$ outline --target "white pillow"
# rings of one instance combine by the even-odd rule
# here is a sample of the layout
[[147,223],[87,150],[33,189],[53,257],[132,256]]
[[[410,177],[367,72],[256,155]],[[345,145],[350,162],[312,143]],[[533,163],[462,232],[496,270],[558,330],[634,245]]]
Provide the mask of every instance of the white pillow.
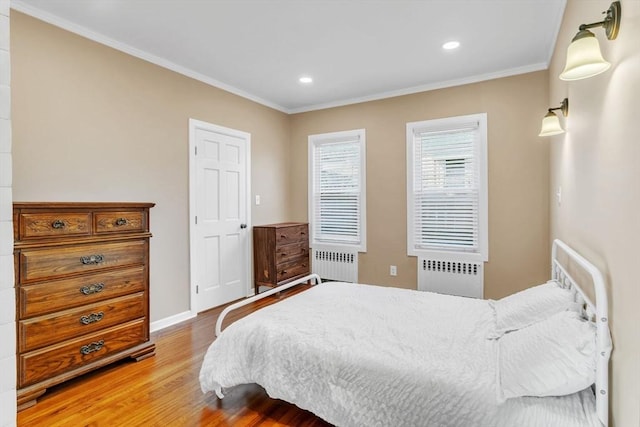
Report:
[[547,283],[529,288],[496,301],[488,301],[495,313],[496,325],[495,335],[488,336],[490,338],[498,338],[507,332],[518,330],[543,320],[561,311],[575,309],[575,291],[560,287],[554,280]]
[[596,326],[591,322],[583,319],[580,314],[572,311],[565,311],[556,314],[546,320],[517,331],[506,334],[498,340],[498,397],[500,401],[509,398],[525,396],[560,396],[574,393],[583,390],[595,382],[596,360]]

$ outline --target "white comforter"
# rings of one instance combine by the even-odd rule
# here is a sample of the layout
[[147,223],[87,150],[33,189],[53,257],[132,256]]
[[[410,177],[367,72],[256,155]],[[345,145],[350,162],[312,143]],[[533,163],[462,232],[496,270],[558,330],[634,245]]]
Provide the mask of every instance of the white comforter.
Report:
[[492,311],[486,301],[382,287],[341,283],[325,283],[256,312],[230,325],[210,347],[204,359],[200,374],[201,387],[204,392],[214,391],[222,398],[222,389],[245,383],[260,383],[271,397],[291,402],[338,426],[443,426],[475,427],[552,426],[571,427],[598,426],[594,397],[590,390],[564,397],[510,399],[499,404],[496,397],[496,341],[485,339],[495,326]]

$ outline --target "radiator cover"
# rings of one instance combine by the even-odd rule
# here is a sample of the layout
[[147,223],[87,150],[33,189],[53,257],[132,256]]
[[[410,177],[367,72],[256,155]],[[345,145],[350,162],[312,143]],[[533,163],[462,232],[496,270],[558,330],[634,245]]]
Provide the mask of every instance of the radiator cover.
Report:
[[429,257],[431,258],[418,258],[418,290],[434,292],[445,294],[478,298],[483,298],[484,266],[484,262],[465,262],[447,259],[437,258]]
[[323,280],[348,282],[355,283],[358,281],[358,254],[357,250],[347,250],[340,248],[334,249],[312,249],[312,273],[318,274]]

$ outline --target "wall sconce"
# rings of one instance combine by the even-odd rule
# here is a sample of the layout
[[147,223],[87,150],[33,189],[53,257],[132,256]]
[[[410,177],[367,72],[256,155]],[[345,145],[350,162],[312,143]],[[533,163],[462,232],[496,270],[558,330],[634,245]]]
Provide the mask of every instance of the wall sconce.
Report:
[[561,134],[565,132],[560,123],[558,115],[552,111],[561,110],[564,117],[568,116],[568,98],[565,98],[562,102],[560,107],[554,108],[549,108],[547,113],[544,117],[542,121],[542,126],[540,131],[539,136],[543,137]]
[[611,64],[604,59],[601,53],[599,43],[596,36],[588,29],[598,27],[604,27],[606,35],[609,40],[614,40],[617,36],[619,31],[621,14],[621,6],[620,1],[614,1],[606,12],[602,12],[606,15],[604,20],[596,23],[580,25],[579,31],[573,39],[567,50],[566,67],[559,77],[562,80],[569,81],[578,80],[594,76],[603,72],[609,69]]

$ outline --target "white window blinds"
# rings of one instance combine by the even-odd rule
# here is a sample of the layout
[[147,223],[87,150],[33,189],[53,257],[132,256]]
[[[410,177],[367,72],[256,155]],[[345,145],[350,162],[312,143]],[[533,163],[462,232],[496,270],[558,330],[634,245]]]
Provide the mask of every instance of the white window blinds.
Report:
[[364,205],[364,130],[310,136],[310,215],[312,242],[345,244],[361,247],[364,243],[363,211]]
[[486,259],[486,176],[484,161],[485,157],[481,119],[484,115],[465,116],[465,117],[415,123],[408,131],[408,159],[413,176],[408,176],[409,215],[411,223],[408,228],[409,232],[410,255],[425,251],[483,254]]

